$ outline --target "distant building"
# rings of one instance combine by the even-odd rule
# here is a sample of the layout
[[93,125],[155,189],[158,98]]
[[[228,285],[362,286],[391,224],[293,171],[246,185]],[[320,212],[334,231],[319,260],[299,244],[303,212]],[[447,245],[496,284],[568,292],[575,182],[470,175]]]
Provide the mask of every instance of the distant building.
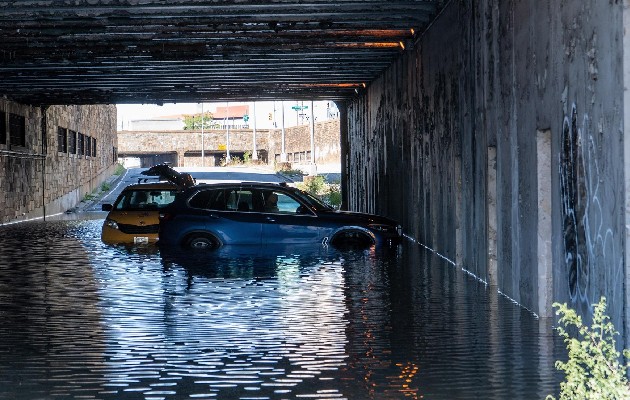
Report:
[[184,127],[184,115],[177,115],[175,116],[166,116],[141,119],[133,119],[129,121],[129,126],[122,130],[141,131],[153,130],[158,131],[163,131],[182,130]]
[[237,103],[218,103],[190,104],[191,112],[174,115],[151,117],[128,115],[119,119],[118,125],[120,131],[171,131],[184,129],[184,120],[187,115],[199,115],[203,112],[213,114],[213,123],[211,129],[245,129],[249,128],[266,129],[282,128],[283,124],[285,128],[310,124],[310,118],[314,117],[315,123],[339,118],[339,112],[334,102],[330,101],[288,101],[272,101]]
[[235,105],[233,106],[224,106],[226,107],[217,106],[215,111],[212,112],[213,118],[213,128],[217,129],[238,128],[249,128],[249,122],[250,118],[249,113],[249,105]]

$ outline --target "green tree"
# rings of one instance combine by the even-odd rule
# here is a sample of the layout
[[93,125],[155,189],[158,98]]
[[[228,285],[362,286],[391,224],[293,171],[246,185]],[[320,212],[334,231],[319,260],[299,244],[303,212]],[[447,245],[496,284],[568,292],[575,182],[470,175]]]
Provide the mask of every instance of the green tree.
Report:
[[184,130],[200,130],[203,122],[203,128],[206,129],[213,127],[213,114],[209,112],[204,112],[203,115],[201,114],[184,115]]
[[[559,322],[572,331],[576,332],[576,337],[572,337],[566,329],[558,326],[557,330],[564,339],[568,350],[568,362],[556,361],[556,368],[565,373],[565,379],[560,385],[560,400],[607,400],[630,399],[630,390],[626,376],[627,365],[620,362],[620,354],[616,348],[615,336],[619,334],[615,329],[609,317],[605,315],[606,299],[602,297],[599,303],[594,305],[593,322],[591,326],[584,325],[580,316],[565,304],[554,303],[553,307],[557,309],[556,314],[561,315]],[[630,355],[630,351],[624,349],[623,353],[627,360]],[[553,396],[549,395],[546,400],[556,400]]]

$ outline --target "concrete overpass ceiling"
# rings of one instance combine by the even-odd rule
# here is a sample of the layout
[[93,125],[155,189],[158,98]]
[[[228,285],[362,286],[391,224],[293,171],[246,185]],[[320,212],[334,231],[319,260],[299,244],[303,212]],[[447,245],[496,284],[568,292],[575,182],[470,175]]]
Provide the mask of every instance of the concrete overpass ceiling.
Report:
[[15,101],[28,104],[156,103],[224,100],[319,99],[344,100],[379,76],[435,17],[446,0],[250,0],[15,0],[0,2],[0,93]]

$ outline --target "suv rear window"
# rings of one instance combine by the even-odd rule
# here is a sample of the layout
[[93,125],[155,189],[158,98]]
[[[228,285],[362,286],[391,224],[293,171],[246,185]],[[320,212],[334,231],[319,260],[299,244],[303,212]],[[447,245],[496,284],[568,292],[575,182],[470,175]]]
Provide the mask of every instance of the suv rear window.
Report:
[[250,190],[237,188],[230,188],[226,189],[216,189],[202,190],[193,195],[188,201],[189,207],[216,210],[239,211],[254,211],[257,207],[255,206],[257,195]]
[[174,189],[143,189],[139,190],[126,190],[121,195],[114,206],[114,210],[157,210],[165,207],[174,201],[177,191]]

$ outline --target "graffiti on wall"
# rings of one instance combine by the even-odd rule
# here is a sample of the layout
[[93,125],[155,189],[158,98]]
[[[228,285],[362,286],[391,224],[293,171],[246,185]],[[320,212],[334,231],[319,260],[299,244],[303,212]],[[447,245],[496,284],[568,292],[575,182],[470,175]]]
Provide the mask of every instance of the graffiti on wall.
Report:
[[[598,282],[598,288],[621,279],[614,275],[622,270],[623,258],[615,239],[613,229],[605,224],[601,201],[602,195],[600,186],[601,178],[595,141],[591,133],[591,126],[588,114],[579,119],[576,104],[571,107],[570,115],[564,117],[561,141],[561,149],[559,161],[562,209],[564,257],[569,294],[572,301],[590,305],[598,293],[588,293],[598,266],[611,269],[598,276],[606,275],[612,277],[609,282]],[[609,204],[613,199],[605,199]]]

